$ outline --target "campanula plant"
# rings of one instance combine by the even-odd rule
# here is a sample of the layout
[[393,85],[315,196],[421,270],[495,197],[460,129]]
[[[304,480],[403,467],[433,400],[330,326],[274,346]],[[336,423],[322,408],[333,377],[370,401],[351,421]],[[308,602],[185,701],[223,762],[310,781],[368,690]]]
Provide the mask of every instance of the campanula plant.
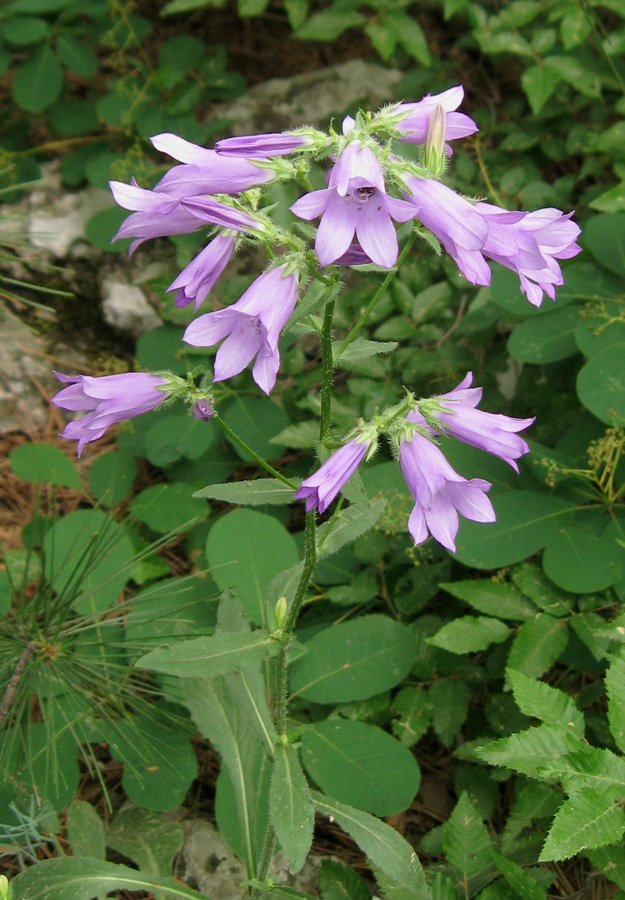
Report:
[[[320,557],[363,534],[375,524],[385,503],[367,498],[358,479],[381,444],[386,444],[397,463],[414,503],[407,525],[415,546],[432,538],[454,554],[460,516],[485,528],[497,518],[487,479],[458,474],[445,452],[456,441],[497,457],[518,471],[517,461],[530,451],[521,433],[532,425],[534,417],[514,418],[478,409],[482,389],[473,386],[470,371],[452,391],[422,399],[397,385],[396,401],[366,420],[354,421],[343,437],[332,433],[333,367],[356,337],[420,235],[441,244],[470,284],[489,285],[491,260],[515,272],[529,303],[537,307],[564,282],[559,262],[577,255],[579,229],[569,214],[550,207],[533,212],[511,211],[456,194],[442,179],[460,141],[478,128],[459,108],[464,92],[458,85],[442,93],[345,118],[339,131],[308,128],[225,139],[209,150],[167,133],[152,137],[153,147],[178,161],[152,189],[113,181],[110,185],[117,203],[130,212],[114,239],[131,238],[130,253],[149,238],[205,231],[208,243],[169,286],[179,306],[207,307],[211,292],[239,245],[246,242],[266,253],[266,266],[236,302],[198,315],[185,330],[183,341],[196,348],[218,347],[213,370],[193,370],[186,379],[163,372],[96,377],[58,375],[65,386],[52,401],[61,408],[86,411],[86,416],[66,426],[63,436],[78,441],[78,454],[112,424],[182,399],[207,428],[221,428],[272,478],[250,483],[250,503],[306,501],[303,561],[289,564],[258,609],[242,606],[229,594],[223,595],[215,634],[157,648],[137,662],[151,672],[182,677],[182,694],[197,725],[222,753],[224,766],[233,766],[232,749],[216,723],[236,714],[238,727],[250,729],[248,750],[269,761],[268,812],[259,812],[260,839],[244,845],[253,897],[271,889],[267,879],[271,860],[278,843],[294,872],[301,868],[310,848],[315,810],[332,817],[353,836],[384,876],[399,886],[427,897],[423,872],[409,844],[387,824],[333,794],[308,758],[307,771],[325,793],[311,790],[298,750],[302,730],[287,715],[288,688],[319,703],[329,702],[305,682],[306,656],[297,661],[294,629]],[[300,482],[280,473],[243,441],[219,414],[222,385],[252,365],[252,378],[264,394],[271,394],[280,372],[280,337],[294,320],[302,320],[320,342],[318,466]],[[385,281],[373,292],[357,326],[337,345],[332,343],[337,290],[347,266],[386,269]],[[276,223],[265,191],[283,181],[297,185],[302,195],[289,207],[294,215],[289,227]],[[379,691],[399,685],[414,661],[414,650],[407,650],[406,664],[387,667]],[[270,705],[259,664],[273,659],[275,679]],[[220,498],[245,504],[242,485],[218,485]],[[315,190],[309,176],[311,165],[326,165],[326,187]],[[412,231],[401,247],[398,226],[412,222]],[[405,143],[421,147],[418,157],[401,154]],[[403,624],[393,639],[413,644]],[[242,795],[235,800],[240,817],[249,814]],[[318,526],[317,515],[326,515],[339,497],[330,516]]]

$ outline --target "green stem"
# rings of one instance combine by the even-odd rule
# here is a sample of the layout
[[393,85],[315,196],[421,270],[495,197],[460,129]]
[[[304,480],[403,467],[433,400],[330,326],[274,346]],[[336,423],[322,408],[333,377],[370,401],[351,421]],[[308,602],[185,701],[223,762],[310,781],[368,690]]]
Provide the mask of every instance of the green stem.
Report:
[[297,490],[298,485],[293,482],[285,476],[275,469],[260,456],[242,439],[228,426],[218,413],[214,413],[213,418],[231,440],[247,453],[263,468],[270,474],[277,479],[294,490]]
[[358,321],[344,339],[338,349],[335,355],[335,359],[338,360],[350,343],[354,341],[362,329],[372,311],[396,275],[411,248],[416,236],[414,229],[399,255],[397,262],[394,268],[390,270],[386,277],[374,294],[370,302],[360,317]]
[[335,301],[333,300],[326,304],[321,336],[322,354],[322,380],[321,403],[320,442],[324,443],[330,437],[330,418],[333,386],[332,381],[333,360],[332,343],[332,327],[335,305]]

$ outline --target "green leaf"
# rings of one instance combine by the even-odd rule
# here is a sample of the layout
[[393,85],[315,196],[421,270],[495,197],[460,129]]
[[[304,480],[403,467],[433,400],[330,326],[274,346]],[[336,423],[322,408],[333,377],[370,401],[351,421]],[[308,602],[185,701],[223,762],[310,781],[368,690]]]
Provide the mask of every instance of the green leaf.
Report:
[[577,508],[578,503],[537,492],[525,490],[515,490],[492,498],[497,520],[494,524],[485,524],[462,520],[457,540],[456,558],[465,565],[491,569],[506,566],[531,556],[556,537],[562,526],[563,517]]
[[[622,300],[614,299],[599,299],[595,302],[586,305],[586,314],[581,317],[575,331],[576,340],[579,347],[586,357],[591,357],[611,346],[618,343],[625,344],[625,320],[623,316],[623,305]],[[613,292],[612,297],[617,297],[617,293]],[[615,277],[604,273],[610,278]]]
[[625,847],[621,846],[604,846],[606,847],[592,849],[585,854],[595,868],[604,874],[606,878],[625,890]]
[[324,859],[321,864],[319,876],[322,900],[371,900],[371,895],[364,879],[352,868],[337,861],[329,859]]
[[581,369],[577,378],[577,392],[580,400],[597,418],[610,425],[622,423],[625,419],[625,342],[609,346],[595,354]]
[[11,900],[59,900],[90,900],[94,897],[102,897],[115,890],[144,891],[160,891],[163,896],[172,900],[206,900],[206,896],[195,891],[173,878],[155,878],[123,865],[114,864],[96,858],[80,857],[59,857],[45,860],[27,869],[11,880]]
[[562,691],[508,668],[506,672],[507,677],[511,684],[516,703],[525,715],[537,718],[547,725],[559,726],[579,738],[583,738],[585,727],[583,714],[578,710],[572,698]]
[[525,779],[521,776],[515,784],[515,800],[502,834],[502,850],[506,853],[513,851],[518,845],[518,836],[536,820],[552,818],[564,799],[561,791],[550,785]]
[[59,519],[46,532],[43,544],[46,576],[57,594],[73,599],[73,607],[77,612],[87,614],[103,610],[116,600],[130,576],[130,569],[134,555],[131,542],[120,525],[97,510],[78,510]]
[[[260,456],[266,460],[270,460],[280,455],[283,449],[273,438],[285,429],[290,424],[285,411],[268,400],[250,399],[243,397],[238,397],[221,416],[230,428],[240,437]],[[236,444],[232,442],[233,449],[240,458],[246,462],[253,461],[253,458]]]
[[280,644],[265,631],[261,629],[250,633],[230,632],[178,642],[171,646],[159,647],[137,661],[136,665],[166,674],[186,678],[210,678],[234,670],[244,669],[276,655],[280,649]]
[[450,817],[443,827],[443,848],[448,861],[467,877],[475,874],[489,864],[491,859],[490,854],[492,847],[492,841],[484,824],[472,804],[467,793],[463,792]]
[[532,876],[519,865],[494,851],[491,851],[491,857],[497,869],[512,888],[516,894],[524,900],[547,900],[547,893]]
[[18,478],[37,483],[45,482],[54,485],[68,487],[82,492],[82,484],[79,476],[73,464],[60,448],[46,443],[27,443],[16,447],[10,454],[10,463],[12,471]]
[[[333,356],[334,363],[343,365],[344,367],[349,368],[349,363],[363,359],[370,358],[378,354],[384,354],[393,352],[397,348],[398,343],[394,341],[387,342],[373,341],[362,339],[357,339],[350,343],[342,354]],[[340,341],[333,344],[333,354],[335,354],[340,346]]]
[[251,506],[264,505],[277,505],[288,504],[293,501],[295,489],[288,486],[273,478],[261,478],[250,481],[244,481],[222,484],[210,485],[194,493],[194,497],[203,497],[223,501],[237,505]]
[[606,673],[605,679],[608,698],[608,718],[611,733],[617,745],[621,751],[625,752],[625,660],[620,657],[614,657]]
[[256,16],[260,15],[267,7],[269,0],[237,0],[237,5],[238,13],[241,18]]
[[317,421],[306,421],[289,426],[270,439],[270,444],[277,444],[283,447],[288,447],[298,449],[311,449],[315,447],[317,443],[319,434],[319,427]]
[[385,17],[380,20],[368,22],[363,29],[375,49],[384,61],[388,61],[394,50],[397,42],[396,32],[387,26]]
[[308,13],[308,4],[307,0],[284,0],[284,7],[288,17],[289,25],[293,31],[297,30],[303,23]]
[[531,677],[539,677],[550,668],[564,650],[568,642],[567,625],[565,621],[544,614],[538,613],[534,619],[527,620],[521,627],[512,644],[508,658],[509,667]]
[[0,26],[0,35],[10,44],[21,47],[37,43],[44,39],[48,33],[49,29],[48,23],[44,19],[28,16],[16,16],[15,18],[9,19]]
[[105,840],[103,823],[93,806],[85,801],[75,799],[69,806],[67,814],[67,822],[68,836],[73,856],[87,856],[103,860],[105,856]]
[[[253,859],[258,859],[261,853],[269,818],[269,793],[273,762],[272,758],[267,756],[263,747],[254,741],[251,749],[246,747],[243,770],[245,790],[241,791],[242,783],[233,781],[236,775],[226,763],[222,763],[216,785],[215,802],[215,816],[218,829],[236,855],[243,859],[248,860],[248,845]],[[233,770],[238,761],[232,760]]]
[[182,828],[179,823],[151,810],[136,806],[120,810],[115,817],[106,834],[106,844],[112,849],[135,862],[143,872],[153,876],[170,875],[174,861],[182,847],[184,837]]
[[333,8],[314,14],[293,34],[296,38],[309,41],[325,41],[330,42],[335,40],[346,30],[365,24],[367,20],[365,16],[355,11],[340,11]]
[[608,797],[595,795],[589,791],[569,797],[556,814],[538,861],[560,860],[570,858],[584,849],[617,843],[625,831],[625,812]]
[[404,746],[411,747],[416,744],[428,729],[431,719],[431,702],[428,695],[424,690],[414,687],[404,687],[393,697],[392,711],[400,717],[392,721],[392,729],[395,736],[399,738]]
[[625,211],[616,213],[603,213],[592,217],[585,223],[583,235],[583,244],[603,266],[621,277],[625,276]]
[[61,34],[57,40],[56,50],[59,61],[73,73],[84,78],[92,78],[96,75],[98,68],[98,59],[90,46],[67,34]]
[[330,799],[314,791],[312,795],[315,806],[320,813],[336,821],[340,827],[348,833],[373,863],[398,884],[418,893],[422,900],[428,900],[431,896],[423,871],[416,855],[411,846],[395,829],[371,815]]
[[514,621],[522,621],[533,617],[536,613],[536,609],[513,584],[488,579],[473,580],[443,583],[439,585],[445,591],[469,604],[480,612],[503,619],[508,619]]
[[433,682],[428,692],[432,713],[432,723],[435,731],[441,741],[446,747],[450,747],[455,739],[467,716],[469,703],[469,689],[464,681],[441,678]]
[[590,67],[586,67],[582,61],[573,54],[565,56],[561,55],[555,55],[547,57],[543,60],[543,68],[556,74],[558,78],[573,86],[576,91],[588,97],[597,98],[601,96],[601,79],[598,73]]
[[557,759],[584,746],[582,742],[571,733],[558,726],[542,725],[498,740],[476,749],[476,755],[490,764],[518,770],[524,774],[537,777],[543,768],[552,764],[554,759]]
[[620,800],[625,792],[625,759],[608,750],[585,745],[582,749],[568,753],[563,757],[546,764],[541,769],[541,776],[560,780],[565,791],[571,795],[589,789],[596,793],[608,796],[613,800]]
[[193,460],[198,459],[219,442],[219,432],[211,425],[186,414],[171,414],[160,416],[145,434],[145,453],[149,461],[157,466],[165,467],[182,458]]
[[573,526],[563,531],[554,541],[545,548],[542,562],[545,573],[557,586],[574,593],[589,593],[602,590],[618,582],[622,575],[622,550],[615,544],[611,544],[586,529]]
[[181,482],[156,484],[142,491],[133,499],[128,508],[130,513],[157,533],[166,534],[176,531],[184,531],[208,516],[209,512],[208,505],[195,497],[193,486]]
[[448,623],[434,635],[428,639],[428,643],[454,653],[464,654],[486,650],[494,643],[501,643],[509,637],[510,629],[503,623],[497,619],[483,616],[466,616]]
[[331,797],[382,817],[400,812],[408,808],[418,790],[420,782],[419,767],[410,751],[380,728],[357,721],[330,719],[312,725],[302,737],[302,761],[313,781]]
[[113,245],[112,240],[122,223],[128,215],[127,211],[116,206],[100,210],[92,215],[85,226],[85,237],[93,246],[106,253],[117,253],[128,252],[130,245],[130,239],[118,240]]
[[100,502],[109,507],[115,506],[128,496],[138,471],[138,467],[135,459],[131,454],[112,451],[95,458],[91,463],[88,472],[88,481],[90,490]]
[[291,872],[297,872],[303,867],[312,843],[314,820],[314,809],[307,781],[302,771],[296,750],[291,746],[278,746],[275,751],[270,793],[270,819],[281,847],[288,861]]
[[578,350],[575,338],[575,329],[578,322],[580,311],[578,306],[568,306],[561,309],[556,309],[538,317],[531,317],[516,327],[509,339],[507,345],[510,355],[521,361],[536,364],[545,364],[567,358],[575,354]]
[[160,11],[159,15],[162,17],[183,13],[191,12],[200,9],[205,9],[206,7],[218,5],[214,0],[170,0]]
[[371,500],[367,507],[363,508],[353,505],[346,509],[341,509],[332,520],[320,526],[317,533],[317,556],[321,559],[332,554],[373,528],[380,518],[386,506],[386,499]]
[[525,596],[529,598],[544,612],[557,617],[571,616],[573,611],[575,598],[554,585],[536,563],[526,561],[515,567],[512,572],[512,579],[515,585]]
[[398,41],[410,56],[423,66],[428,67],[432,64],[429,50],[427,37],[415,17],[402,10],[391,10],[384,13],[384,22],[395,35]]
[[539,113],[547,101],[552,95],[561,79],[558,73],[552,69],[548,69],[544,65],[527,67],[521,77],[521,82],[534,116]]
[[37,113],[52,105],[61,93],[64,81],[61,67],[55,55],[47,44],[43,44],[32,52],[25,61],[20,64],[13,80],[13,98],[19,107],[29,112]]
[[206,545],[206,553],[213,576],[220,590],[232,589],[240,600],[249,619],[256,624],[265,624],[265,596],[274,577],[299,562],[294,539],[277,519],[254,510],[239,509],[230,512],[216,521],[209,533]]
[[267,882],[262,882],[252,877],[247,883],[250,887],[261,891],[273,897],[282,897],[286,900],[317,900],[317,898],[306,892],[300,891],[290,887]]
[[290,668],[290,683],[291,695],[298,695],[318,703],[336,703],[365,699],[399,684],[408,673],[416,657],[416,648],[413,635],[405,626],[386,616],[370,615],[339,624],[318,633],[306,643],[307,652],[305,656],[295,661]]

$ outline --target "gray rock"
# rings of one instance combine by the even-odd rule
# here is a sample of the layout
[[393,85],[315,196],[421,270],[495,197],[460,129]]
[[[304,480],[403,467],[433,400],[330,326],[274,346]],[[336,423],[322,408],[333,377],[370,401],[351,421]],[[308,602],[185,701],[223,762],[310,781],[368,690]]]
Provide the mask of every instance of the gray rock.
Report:
[[236,135],[291,129],[307,123],[327,128],[329,115],[343,109],[356,99],[367,99],[374,109],[386,102],[396,99],[395,88],[401,77],[400,71],[387,69],[378,65],[360,60],[352,60],[343,64],[322,69],[287,79],[273,79],[253,87],[241,98],[219,112],[232,121],[231,131]]
[[[185,880],[193,880],[197,885],[198,890],[214,900],[242,900],[247,896],[246,888],[241,886],[247,878],[245,863],[233,853],[222,836],[212,824],[205,820],[195,819],[182,824],[185,829],[185,842],[183,848],[183,854],[185,865]],[[288,873],[288,866],[283,854],[279,853],[274,859],[270,874],[274,882],[316,894],[318,887],[318,872],[320,865],[320,859],[315,857],[309,858],[301,871],[294,876]]]
[[106,322],[113,327],[127,332],[137,337],[161,324],[161,320],[148,302],[142,290],[138,287],[112,277],[107,277],[101,282],[103,316]]

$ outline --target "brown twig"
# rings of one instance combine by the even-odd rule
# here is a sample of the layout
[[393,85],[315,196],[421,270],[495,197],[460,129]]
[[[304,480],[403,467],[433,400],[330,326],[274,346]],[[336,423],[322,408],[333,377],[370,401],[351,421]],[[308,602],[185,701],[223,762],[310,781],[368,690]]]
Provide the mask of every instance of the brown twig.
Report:
[[24,669],[37,648],[37,642],[33,640],[29,642],[19,659],[6,689],[0,705],[0,726],[10,710],[19,682],[21,676]]

